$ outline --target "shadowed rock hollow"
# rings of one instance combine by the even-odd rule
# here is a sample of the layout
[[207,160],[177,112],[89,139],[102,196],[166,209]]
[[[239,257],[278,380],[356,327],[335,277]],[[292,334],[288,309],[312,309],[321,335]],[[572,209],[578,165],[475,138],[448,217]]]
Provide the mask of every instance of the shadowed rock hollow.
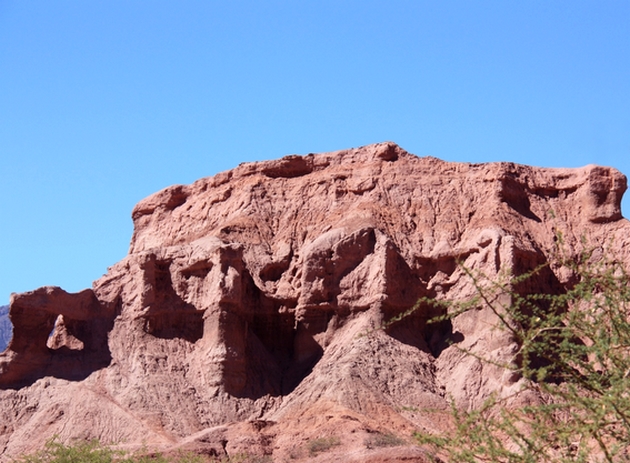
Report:
[[[310,439],[336,434],[342,443],[328,452],[331,461],[393,461],[405,458],[422,459],[422,451],[412,446],[383,450],[365,445],[376,432],[409,436],[414,429],[438,429],[442,424],[437,416],[452,396],[462,408],[476,407],[494,390],[505,394],[517,387],[516,379],[462,354],[451,342],[499,360],[509,359],[515,346],[510,338],[491,329],[492,315],[486,308],[465,314],[444,325],[426,325],[426,319],[436,314],[424,307],[383,331],[374,328],[412,307],[421,296],[461,301],[475,293],[459,262],[492,278],[509,269],[519,274],[552,260],[556,237],[562,233],[567,256],[581,252],[583,238],[629,263],[630,226],[619,210],[627,179],[615,169],[595,166],[574,169],[543,169],[507,163],[463,164],[413,156],[391,142],[342,151],[247,164],[185,186],[171,186],[141,201],[133,210],[134,231],[128,255],[90,288],[74,295],[52,286],[12,296],[10,313],[15,335],[0,359],[0,459],[40,446],[55,433],[62,439],[90,438],[133,446],[146,445],[163,449],[188,448],[216,455],[246,452],[272,455],[275,460],[310,458],[304,447]],[[538,292],[560,292],[573,277],[567,269],[553,264],[528,283]]]

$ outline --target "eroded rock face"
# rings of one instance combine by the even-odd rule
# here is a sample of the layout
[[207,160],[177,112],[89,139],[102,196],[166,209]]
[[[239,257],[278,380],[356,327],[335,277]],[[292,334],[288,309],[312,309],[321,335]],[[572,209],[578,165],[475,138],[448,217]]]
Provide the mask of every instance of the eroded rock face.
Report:
[[[73,295],[52,286],[13,296],[10,307],[15,336],[0,360],[0,449],[4,459],[39,445],[55,433],[62,439],[89,437],[111,442],[173,448],[181,446],[220,455],[249,451],[270,454],[275,458],[309,458],[303,450],[306,440],[337,433],[343,442],[330,453],[331,461],[352,454],[361,461],[385,461],[377,449],[371,453],[365,437],[380,431],[408,435],[416,428],[434,429],[441,425],[429,410],[443,410],[451,396],[463,407],[476,407],[493,391],[510,392],[518,380],[462,354],[451,342],[499,360],[508,360],[514,351],[514,341],[492,329],[492,313],[484,309],[462,315],[449,324],[427,325],[426,320],[437,313],[425,306],[384,330],[377,329],[382,323],[410,309],[420,297],[462,300],[475,293],[459,262],[492,278],[509,269],[520,274],[552,260],[558,234],[562,234],[567,255],[580,253],[582,237],[629,263],[630,224],[621,217],[620,203],[627,179],[615,169],[593,166],[576,169],[543,169],[507,163],[460,164],[413,156],[391,142],[343,151],[246,164],[187,186],[172,186],[140,202],[133,210],[134,232],[128,256],[89,289]],[[552,265],[521,290],[559,292],[572,281],[569,270]],[[390,452],[391,462],[410,454],[419,459],[417,448]]]

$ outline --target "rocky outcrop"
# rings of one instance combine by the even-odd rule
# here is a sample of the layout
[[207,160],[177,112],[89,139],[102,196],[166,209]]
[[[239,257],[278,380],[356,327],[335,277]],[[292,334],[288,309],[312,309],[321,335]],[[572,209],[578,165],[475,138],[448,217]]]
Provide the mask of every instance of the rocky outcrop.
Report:
[[[275,460],[309,458],[308,440],[335,434],[341,443],[330,451],[330,460],[387,461],[382,450],[370,448],[370,437],[381,432],[409,436],[414,429],[435,429],[443,425],[435,414],[447,407],[447,397],[454,397],[460,407],[476,407],[491,391],[508,392],[518,386],[518,380],[462,354],[452,343],[499,360],[511,357],[515,342],[491,329],[493,313],[483,308],[439,325],[425,323],[437,310],[425,306],[381,331],[382,323],[410,309],[422,297],[465,300],[475,292],[461,264],[493,278],[508,270],[521,274],[546,262],[552,263],[529,284],[538,291],[558,292],[571,283],[572,272],[553,263],[557,236],[562,233],[565,255],[578,255],[585,239],[628,264],[630,225],[621,215],[620,203],[627,179],[615,169],[593,166],[576,169],[542,169],[508,163],[460,164],[413,156],[391,142],[343,151],[246,164],[187,186],[172,186],[140,202],[133,210],[134,231],[128,255],[89,289],[73,295],[52,286],[12,297],[11,308],[14,336],[0,363],[0,450],[5,458],[38,445],[56,433],[61,439],[96,438],[106,442],[192,449],[218,455],[248,452],[271,454]],[[421,457],[421,450],[409,445],[388,453],[390,460]]]
[[8,316],[9,312],[9,306],[0,306],[0,352],[4,351],[8,344],[12,336],[12,325]]

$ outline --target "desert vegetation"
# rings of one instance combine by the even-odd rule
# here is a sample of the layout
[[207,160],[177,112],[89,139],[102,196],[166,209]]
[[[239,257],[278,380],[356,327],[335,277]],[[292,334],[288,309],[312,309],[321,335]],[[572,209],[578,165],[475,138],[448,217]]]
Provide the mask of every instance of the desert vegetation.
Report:
[[375,433],[369,437],[365,440],[365,444],[368,449],[387,447],[393,447],[407,444],[403,439],[393,434],[389,433]]
[[341,444],[340,439],[334,436],[325,437],[319,438],[309,441],[308,445],[309,455],[314,456],[318,455],[320,453],[325,452]]
[[86,441],[78,441],[71,444],[65,444],[54,438],[48,442],[41,451],[25,455],[13,461],[13,463],[271,463],[270,457],[245,454],[219,457],[199,455],[191,452],[181,452],[174,455],[167,455],[157,452],[152,452],[146,449],[142,451],[131,453],[117,450],[96,440]]
[[[541,268],[520,276],[505,275],[503,281],[492,281],[480,274],[466,270],[476,287],[477,296],[464,304],[449,305],[448,314],[432,321],[437,322],[483,306],[491,308],[498,321],[495,329],[507,331],[516,342],[518,349],[510,362],[499,366],[511,371],[522,385],[518,392],[503,396],[498,393],[490,396],[480,408],[468,411],[462,410],[453,404],[448,419],[452,422],[451,430],[442,434],[418,433],[416,437],[419,443],[430,446],[439,458],[451,462],[494,462],[517,463],[552,462],[615,462],[630,461],[630,285],[628,271],[612,259],[606,259],[592,250],[582,253],[578,260],[558,257],[556,265],[569,269],[574,276],[568,288],[558,294],[538,294],[521,290]],[[484,362],[492,361],[468,350],[466,355],[474,355]]]

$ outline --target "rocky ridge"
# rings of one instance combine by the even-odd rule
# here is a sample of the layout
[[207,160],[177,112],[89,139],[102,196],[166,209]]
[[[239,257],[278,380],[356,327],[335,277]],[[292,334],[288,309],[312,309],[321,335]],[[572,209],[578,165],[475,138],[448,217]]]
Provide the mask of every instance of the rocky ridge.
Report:
[[[0,358],[0,461],[40,445],[53,434],[63,439],[95,438],[132,447],[144,445],[169,450],[185,448],[220,456],[245,452],[269,455],[275,461],[310,459],[321,461],[422,461],[422,450],[411,445],[382,449],[369,445],[372,436],[394,434],[406,439],[414,429],[438,430],[450,396],[463,408],[476,407],[492,392],[508,393],[518,387],[518,380],[462,354],[451,342],[499,360],[509,358],[515,347],[512,340],[491,329],[493,314],[483,308],[438,326],[425,323],[435,313],[425,306],[384,330],[377,329],[383,322],[411,308],[421,296],[462,301],[475,292],[460,263],[493,279],[508,269],[518,274],[548,262],[552,264],[529,283],[539,291],[561,292],[574,277],[568,269],[554,264],[557,235],[563,234],[565,256],[581,252],[583,240],[629,264],[630,223],[621,216],[620,204],[627,178],[613,168],[594,166],[572,169],[543,169],[509,163],[463,164],[413,156],[391,142],[342,151],[246,164],[186,186],[171,186],[141,201],[132,212],[134,231],[128,255],[90,288],[74,295],[52,286],[11,297],[14,338]],[[336,436],[341,444],[316,457],[307,451],[309,442],[325,436]]]

